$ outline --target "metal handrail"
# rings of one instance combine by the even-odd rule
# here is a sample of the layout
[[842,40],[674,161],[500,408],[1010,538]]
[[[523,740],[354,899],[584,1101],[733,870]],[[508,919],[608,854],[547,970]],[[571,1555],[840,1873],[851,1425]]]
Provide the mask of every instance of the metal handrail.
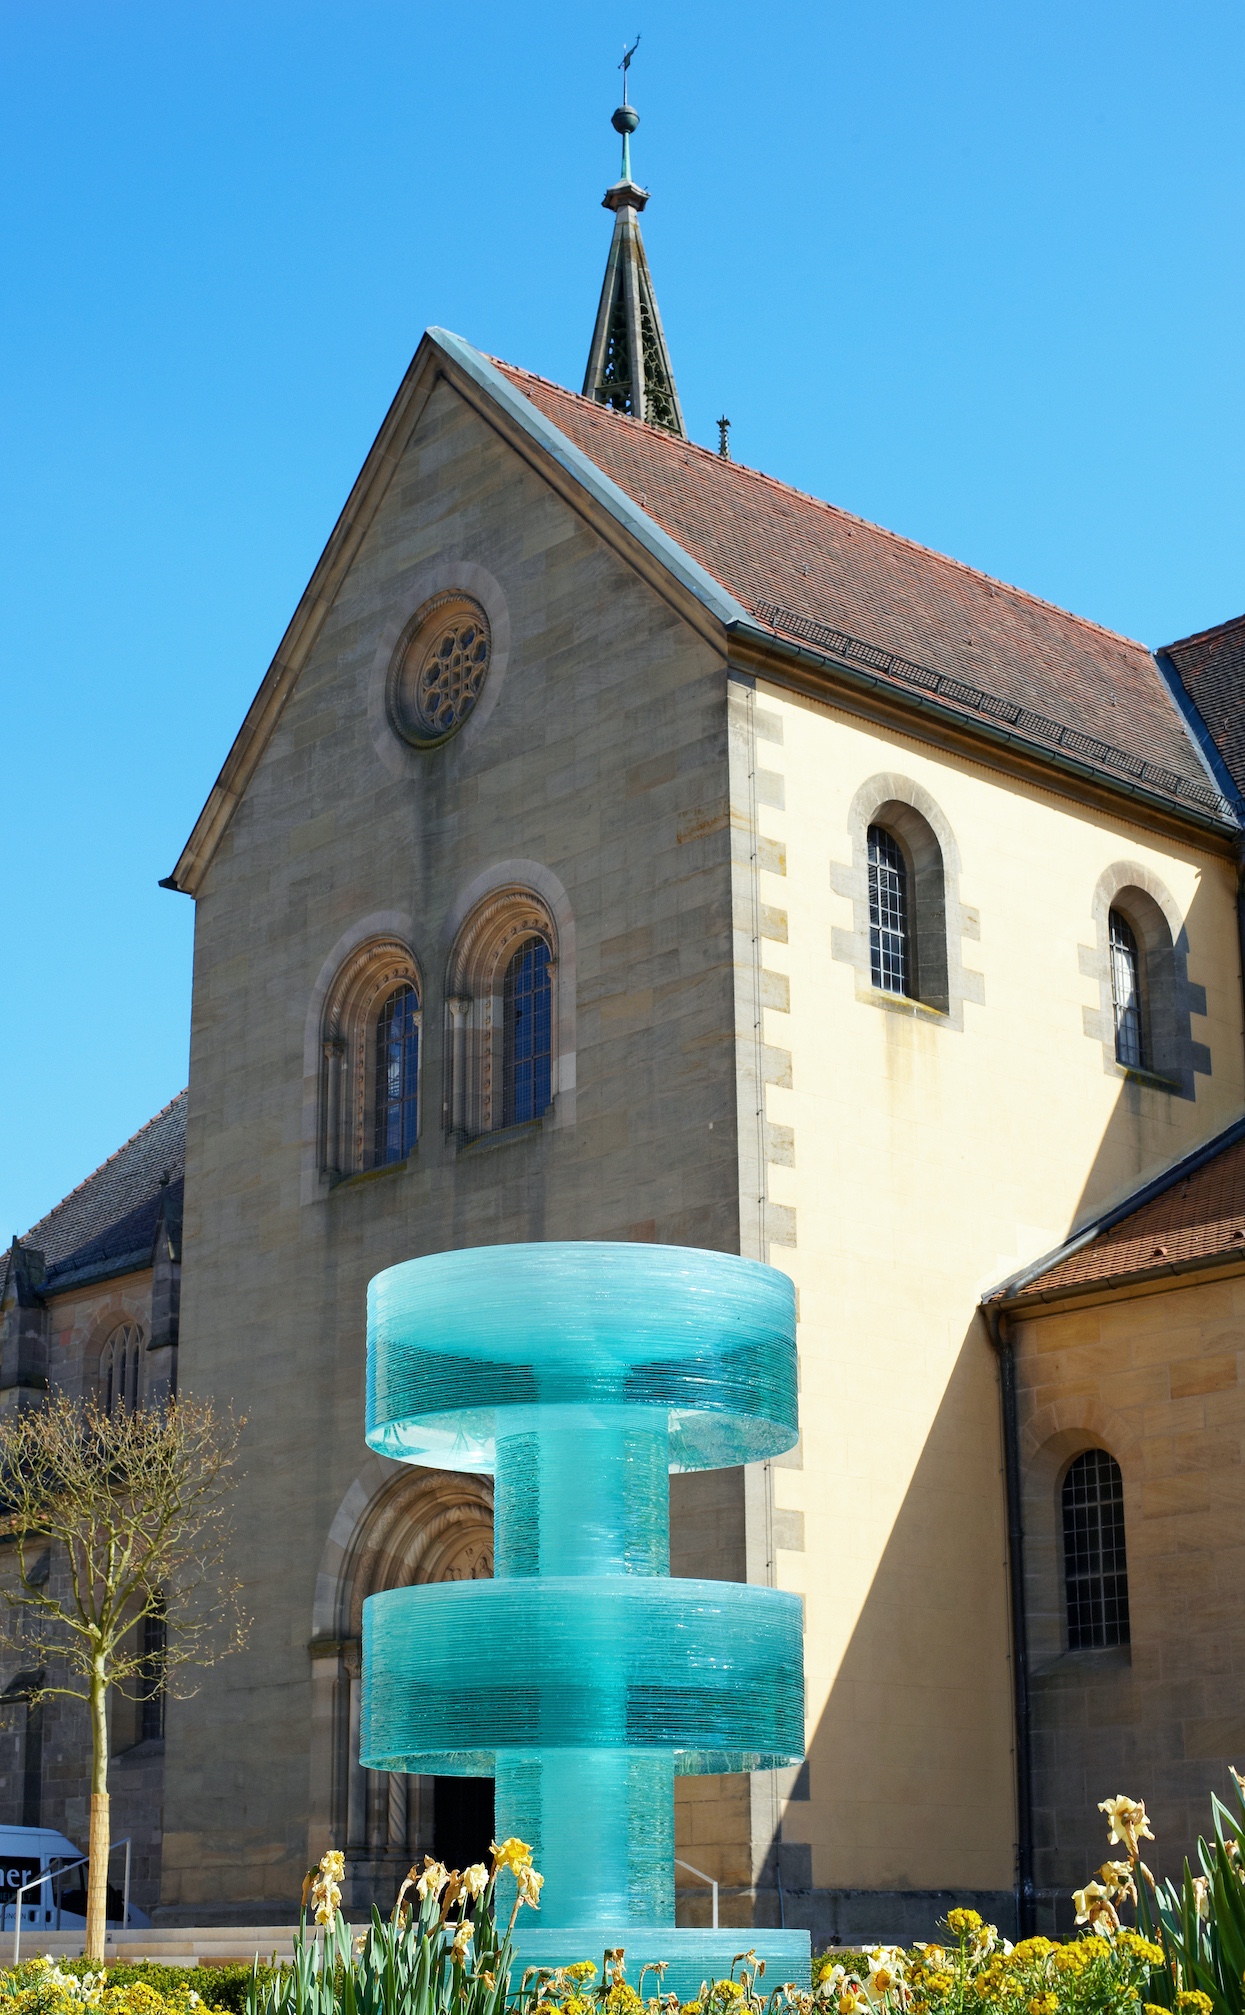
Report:
[[[89,1854],[61,1864],[55,1869],[45,1869],[13,1892],[15,1912],[13,1967],[18,1967],[20,1956],[21,1916],[21,1899],[28,1889],[41,1887],[50,1882],[58,1882],[63,1875],[78,1867],[89,1866]],[[123,1845],[126,1851],[123,1902],[122,1928],[128,1928],[130,1907],[131,1849],[131,1835],[110,1844],[108,1857]],[[60,1929],[61,1902],[58,1890],[56,1894],[57,1929]],[[7,1902],[0,1906],[0,1911],[7,1912]]]
[[680,1858],[675,1857],[675,1865],[684,1869],[710,1885],[712,1893],[711,1903],[712,1915],[712,1929],[719,1929],[718,1902],[718,1881]]

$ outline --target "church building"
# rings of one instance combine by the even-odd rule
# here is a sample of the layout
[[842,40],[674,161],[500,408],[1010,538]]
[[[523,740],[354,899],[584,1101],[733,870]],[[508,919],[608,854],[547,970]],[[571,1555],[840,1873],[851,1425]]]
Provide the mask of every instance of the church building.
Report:
[[[176,1381],[247,1416],[235,1562],[253,1620],[248,1648],[117,1739],[116,1782],[142,1747],[155,1814],[139,1900],[163,1924],[290,1923],[306,1867],[331,1845],[346,1853],[348,1907],[386,1906],[417,1853],[459,1858],[488,1839],[491,1785],[366,1772],[358,1760],[360,1606],[374,1590],[492,1572],[488,1479],[391,1464],[364,1446],[365,1287],[384,1266],[448,1248],[543,1239],[639,1240],[741,1253],[786,1271],[798,1291],[802,1441],[789,1456],[742,1470],[671,1477],[671,1571],[797,1590],[806,1615],[807,1759],[795,1769],[678,1782],[679,1921],[708,1922],[710,1876],[726,1923],[808,1925],[815,1943],[921,1937],[958,1901],[1003,1926],[1069,1924],[1067,1893],[1106,1853],[1097,1799],[1123,1791],[1148,1801],[1158,1869],[1174,1872],[1245,1751],[1245,1402],[1245,1023],[1238,893],[1245,806],[1240,710],[1245,620],[1157,652],[789,487],[689,441],[646,257],[626,106],[608,266],[582,391],[567,390],[436,328],[426,332],[167,886],[196,903],[190,1089],[108,1165],[9,1251],[3,1282],[0,1400],[28,1404],[51,1382],[119,1406],[152,1403]],[[67,1722],[60,1776],[34,1754],[15,1674],[0,1784],[7,1812],[77,1825]]]

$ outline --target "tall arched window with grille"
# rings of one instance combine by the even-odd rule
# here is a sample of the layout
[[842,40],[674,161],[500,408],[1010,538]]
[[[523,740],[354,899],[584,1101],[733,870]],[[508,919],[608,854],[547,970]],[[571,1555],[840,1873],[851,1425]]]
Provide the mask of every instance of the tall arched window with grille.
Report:
[[141,1387],[141,1360],[143,1333],[139,1324],[123,1323],[111,1332],[104,1344],[99,1363],[99,1394],[101,1408],[109,1415],[122,1410],[133,1412],[138,1409]]
[[867,832],[871,978],[874,988],[903,996],[911,991],[907,867],[902,850],[894,836],[881,826],[870,825]]
[[1144,1036],[1140,961],[1136,937],[1129,923],[1119,910],[1112,909],[1109,913],[1110,950],[1116,1057],[1118,1062],[1129,1068],[1140,1069],[1145,1067],[1146,1046]]
[[376,1167],[403,1160],[412,1150],[418,1136],[419,1000],[414,985],[404,982],[390,993],[381,1006],[375,1023],[375,1061],[373,1162]]
[[531,937],[516,950],[507,964],[503,984],[503,1125],[515,1125],[540,1116],[551,1103],[552,999],[549,945],[540,937]]
[[1065,1594],[1069,1650],[1100,1648],[1128,1644],[1130,1635],[1122,1476],[1119,1465],[1107,1451],[1093,1447],[1076,1458],[1067,1470],[1062,1489]]

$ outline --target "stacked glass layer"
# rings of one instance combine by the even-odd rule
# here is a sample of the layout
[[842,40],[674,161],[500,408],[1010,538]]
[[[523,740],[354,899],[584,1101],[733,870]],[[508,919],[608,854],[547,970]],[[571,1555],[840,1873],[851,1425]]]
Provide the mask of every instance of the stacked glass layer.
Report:
[[[797,1440],[794,1292],[786,1275],[738,1257],[682,1248],[630,1244],[555,1243],[481,1248],[413,1260],[378,1275],[369,1288],[368,1444],[398,1460],[495,1474],[495,1579],[406,1588],[371,1597],[364,1606],[362,1761],[371,1769],[496,1777],[497,1835],[524,1838],[545,1877],[540,1942],[565,1931],[566,1958],[593,1957],[598,1940],[635,1949],[635,1934],[663,1929],[649,1956],[675,1958],[673,1859],[673,1778],[679,1773],[742,1771],[793,1763],[804,1753],[800,1599],[767,1587],[669,1577],[668,1474],[777,1456]],[[808,1935],[791,1934],[788,1970],[807,1973]]]

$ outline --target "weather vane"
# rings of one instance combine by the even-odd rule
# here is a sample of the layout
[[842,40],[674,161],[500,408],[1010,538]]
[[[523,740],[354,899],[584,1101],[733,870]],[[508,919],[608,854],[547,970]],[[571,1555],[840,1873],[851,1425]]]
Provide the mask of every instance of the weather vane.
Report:
[[629,49],[624,45],[624,55],[619,66],[623,73],[623,105],[628,104],[627,90],[628,86],[627,77],[631,62],[641,38],[638,31],[634,42]]

